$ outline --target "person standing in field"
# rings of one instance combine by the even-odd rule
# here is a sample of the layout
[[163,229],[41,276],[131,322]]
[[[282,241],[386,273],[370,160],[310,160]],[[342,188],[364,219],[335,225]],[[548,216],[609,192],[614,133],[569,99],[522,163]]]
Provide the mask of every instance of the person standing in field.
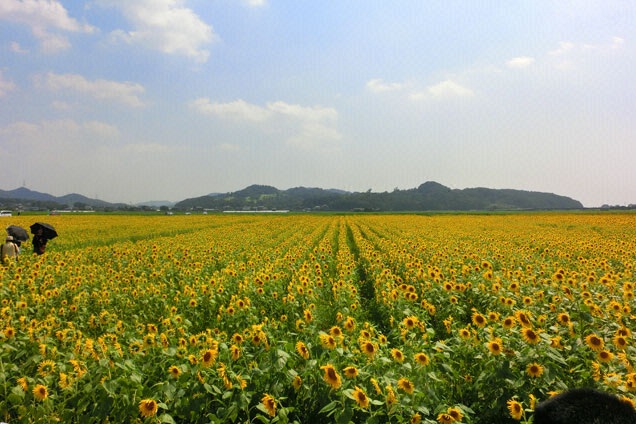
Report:
[[0,260],[2,264],[6,264],[12,259],[17,261],[19,252],[19,247],[15,243],[12,236],[7,236],[4,244],[0,245]]
[[33,252],[37,254],[37,255],[41,255],[45,253],[46,245],[48,241],[48,239],[44,236],[42,228],[39,228],[33,238],[32,244],[33,246]]

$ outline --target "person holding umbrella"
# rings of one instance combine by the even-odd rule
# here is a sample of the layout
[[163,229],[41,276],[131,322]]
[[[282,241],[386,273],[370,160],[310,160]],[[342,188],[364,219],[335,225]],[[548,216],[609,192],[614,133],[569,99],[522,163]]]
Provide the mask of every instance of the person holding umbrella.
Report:
[[20,248],[22,242],[27,241],[29,238],[27,231],[23,228],[19,226],[11,225],[5,228],[8,235],[13,237],[13,242]]
[[9,260],[13,259],[17,261],[18,260],[19,248],[14,242],[13,236],[7,235],[6,239],[4,244],[0,245],[0,260],[3,265],[7,265]]
[[41,228],[36,230],[32,242],[33,248],[33,252],[38,255],[42,255],[45,251],[48,240],[43,234],[43,230]]
[[42,255],[45,251],[48,240],[52,239],[57,237],[57,233],[55,229],[50,225],[45,223],[36,222],[30,226],[31,231],[34,235],[32,243],[33,247],[33,252],[38,255]]

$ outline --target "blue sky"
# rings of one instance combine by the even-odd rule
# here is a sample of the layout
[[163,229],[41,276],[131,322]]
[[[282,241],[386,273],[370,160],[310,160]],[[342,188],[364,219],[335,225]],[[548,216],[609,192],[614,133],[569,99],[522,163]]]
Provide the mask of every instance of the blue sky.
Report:
[[10,190],[22,186],[56,195],[79,193],[113,202],[172,201],[213,193],[239,190],[251,184],[266,184],[282,189],[301,186],[377,192],[412,188],[431,179],[453,188],[486,187],[552,192],[578,199],[587,207],[636,203],[636,79],[636,3],[629,1],[458,1],[158,0],[1,0],[0,13],[0,189]]

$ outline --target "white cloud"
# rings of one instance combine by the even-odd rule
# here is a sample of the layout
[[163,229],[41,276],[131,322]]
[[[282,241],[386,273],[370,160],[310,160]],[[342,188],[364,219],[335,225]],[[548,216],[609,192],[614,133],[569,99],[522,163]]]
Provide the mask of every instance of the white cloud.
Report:
[[327,108],[319,106],[309,107],[288,103],[281,101],[267,103],[264,107],[249,103],[241,99],[232,102],[224,103],[211,103],[209,98],[198,98],[189,105],[202,114],[215,115],[222,118],[227,118],[257,122],[261,122],[279,116],[289,117],[299,121],[312,122],[318,122],[335,121],[337,118],[337,111],[332,108]]
[[99,100],[115,101],[133,107],[140,107],[144,105],[138,96],[144,92],[144,87],[140,84],[128,82],[119,82],[101,79],[90,81],[81,75],[75,74],[57,74],[50,72],[42,77],[37,77],[37,82],[42,84],[47,88],[54,91],[76,91],[90,96]]
[[0,134],[10,140],[22,143],[40,146],[45,146],[51,144],[55,144],[55,140],[62,141],[69,141],[74,140],[82,143],[87,140],[102,139],[116,139],[119,135],[119,130],[114,126],[110,124],[98,121],[92,121],[80,122],[70,119],[63,119],[59,120],[46,120],[36,123],[21,121],[15,122],[4,127],[0,127]]
[[417,100],[429,97],[438,98],[461,97],[468,97],[474,95],[474,93],[472,89],[465,87],[454,81],[449,79],[434,85],[427,87],[426,91],[414,93],[410,96],[412,100]]
[[69,16],[67,11],[61,3],[55,0],[4,0],[0,2],[0,19],[24,24],[30,27],[34,36],[39,40],[41,48],[44,52],[53,53],[70,48],[70,43],[66,36],[52,31],[76,32],[91,33],[95,31],[95,28],[86,24],[82,24]]
[[268,1],[264,0],[242,0],[242,2],[251,7],[261,7],[266,5]]
[[575,44],[571,42],[564,41],[559,43],[559,47],[556,49],[549,52],[549,54],[555,56],[559,56],[564,54],[572,50],[575,46]]
[[0,97],[2,97],[8,93],[10,91],[14,90],[16,87],[14,83],[10,81],[4,79],[4,77],[2,73],[2,70],[0,70]]
[[268,110],[260,106],[248,103],[241,99],[227,103],[211,103],[209,98],[199,98],[190,103],[191,107],[201,113],[211,115],[215,115],[222,118],[241,120],[256,122],[263,121],[269,118],[271,114]]
[[317,122],[305,122],[300,127],[297,133],[287,139],[287,144],[293,146],[308,150],[331,151],[337,150],[337,142],[342,139],[342,135],[334,127]]
[[337,118],[337,111],[332,108],[327,108],[318,106],[312,107],[306,107],[298,105],[290,104],[280,101],[267,103],[267,109],[282,115],[293,117],[303,121],[312,122],[322,122],[335,121]]
[[36,134],[38,130],[38,125],[28,122],[23,121],[19,121],[10,124],[4,127],[0,127],[0,134],[8,138],[18,138],[24,136],[30,136]]
[[118,8],[133,27],[131,31],[118,30],[114,32],[115,37],[132,44],[138,44],[148,48],[171,54],[178,54],[194,58],[197,62],[206,62],[210,52],[203,47],[213,41],[215,37],[212,27],[205,23],[190,9],[183,6],[184,0],[98,0],[99,4]]
[[510,60],[506,62],[506,65],[511,68],[525,68],[531,65],[535,62],[535,59],[531,57],[525,56],[520,56],[522,57],[517,57]]
[[23,48],[18,42],[13,41],[13,42],[10,43],[10,48],[12,52],[19,54],[25,54],[29,52],[28,50]]
[[556,69],[563,71],[568,71],[579,70],[587,65],[584,64],[591,60],[598,61],[600,57],[609,57],[620,53],[624,47],[626,41],[621,37],[615,36],[608,42],[578,44],[568,41],[560,42],[558,48],[548,52],[548,56],[553,58],[552,66]]
[[623,47],[625,43],[625,41],[622,37],[618,37],[616,36],[612,38],[612,41],[611,48],[616,49]]
[[366,82],[366,87],[372,92],[376,93],[390,91],[395,91],[404,88],[404,84],[398,83],[387,83],[380,79],[373,79]]
[[89,121],[83,124],[83,128],[92,134],[98,135],[104,138],[109,138],[114,139],[119,137],[120,133],[117,127],[103,122],[97,121]]
[[322,150],[327,146],[342,138],[341,134],[336,129],[338,114],[336,109],[319,106],[310,107],[294,104],[290,104],[282,101],[270,102],[263,106],[248,103],[241,99],[226,103],[213,103],[207,98],[199,98],[190,103],[191,107],[200,113],[221,118],[266,125],[269,132],[273,128],[288,136],[287,143],[300,147]]

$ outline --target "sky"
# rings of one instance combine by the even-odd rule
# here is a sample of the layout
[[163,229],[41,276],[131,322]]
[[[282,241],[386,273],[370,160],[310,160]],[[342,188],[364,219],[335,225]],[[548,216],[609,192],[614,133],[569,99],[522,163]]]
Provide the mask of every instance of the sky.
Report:
[[237,191],[253,184],[270,185],[282,190],[299,186],[380,192],[414,188],[429,180],[457,189],[476,187],[503,188],[556,193],[581,201],[585,207],[636,204],[636,3],[631,0],[460,0],[328,0],[0,0],[0,190],[23,187],[58,196],[75,193],[111,202],[177,201],[209,194]]

